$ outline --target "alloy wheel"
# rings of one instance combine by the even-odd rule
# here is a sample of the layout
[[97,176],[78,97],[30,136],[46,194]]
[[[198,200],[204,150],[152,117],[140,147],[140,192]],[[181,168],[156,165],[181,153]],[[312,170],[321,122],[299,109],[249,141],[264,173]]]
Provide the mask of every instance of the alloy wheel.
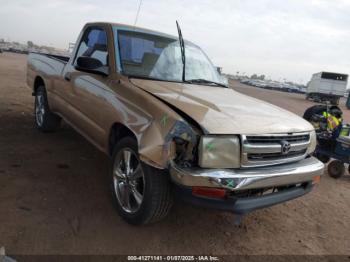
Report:
[[44,98],[42,94],[38,94],[36,97],[35,112],[36,119],[37,125],[41,127],[43,125],[44,119],[45,109],[44,102]]
[[114,161],[113,170],[113,183],[115,194],[120,205],[125,212],[129,213],[133,213],[137,212],[140,208],[143,201],[144,195],[145,182],[144,175],[140,161],[135,153],[132,149],[128,148],[123,148],[117,153]]

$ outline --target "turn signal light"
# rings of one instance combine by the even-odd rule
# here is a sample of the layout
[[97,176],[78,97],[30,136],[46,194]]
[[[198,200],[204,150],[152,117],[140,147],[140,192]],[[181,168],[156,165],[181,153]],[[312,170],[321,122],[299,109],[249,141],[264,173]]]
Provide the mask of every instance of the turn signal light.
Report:
[[319,177],[321,176],[317,176],[313,177],[313,182],[311,183],[315,184],[318,184],[319,183],[321,178]]
[[213,188],[207,187],[192,187],[192,194],[197,196],[213,198],[217,198],[221,199],[225,198],[226,194],[226,190],[224,189]]

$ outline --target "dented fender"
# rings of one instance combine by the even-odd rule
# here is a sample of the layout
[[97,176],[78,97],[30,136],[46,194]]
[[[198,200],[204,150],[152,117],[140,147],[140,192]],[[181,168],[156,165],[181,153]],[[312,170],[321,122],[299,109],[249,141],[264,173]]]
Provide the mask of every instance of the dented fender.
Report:
[[170,161],[176,158],[176,150],[177,145],[175,141],[183,141],[190,150],[185,158],[188,160],[193,157],[191,150],[197,145],[197,141],[201,131],[193,127],[194,123],[188,123],[191,121],[186,119],[163,101],[144,90],[134,85],[126,78],[121,81],[119,85],[112,84],[111,87],[116,92],[113,98],[109,97],[109,103],[111,107],[108,115],[111,115],[114,110],[113,117],[110,121],[110,126],[114,122],[120,123],[130,129],[137,139],[139,151],[140,159],[150,165],[160,169],[168,168]]
[[[158,168],[166,168],[176,156],[176,141],[180,139],[182,142],[187,143],[187,147],[194,148],[197,144],[197,139],[198,135],[189,124],[183,119],[175,119],[171,117],[165,112],[161,117],[161,118],[154,121],[140,134],[139,147],[140,159],[149,164]],[[194,157],[190,155],[189,158]]]

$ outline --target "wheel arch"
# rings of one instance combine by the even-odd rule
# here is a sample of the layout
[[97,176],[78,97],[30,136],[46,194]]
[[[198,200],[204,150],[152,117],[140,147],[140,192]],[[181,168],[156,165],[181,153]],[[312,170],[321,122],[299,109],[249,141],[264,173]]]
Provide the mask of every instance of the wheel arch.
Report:
[[113,152],[113,149],[116,143],[121,139],[125,137],[131,137],[137,141],[138,141],[136,136],[132,130],[122,123],[116,122],[115,124],[114,122],[110,129],[108,141],[108,155],[111,156],[112,156]]
[[43,86],[45,87],[46,86],[44,80],[41,76],[36,76],[34,81],[33,88],[33,95],[35,95],[37,91],[38,87]]

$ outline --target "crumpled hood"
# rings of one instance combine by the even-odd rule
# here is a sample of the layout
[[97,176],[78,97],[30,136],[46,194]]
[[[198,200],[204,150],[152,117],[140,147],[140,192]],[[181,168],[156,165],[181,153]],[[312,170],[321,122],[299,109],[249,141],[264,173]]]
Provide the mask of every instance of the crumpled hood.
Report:
[[268,103],[242,94],[235,91],[230,88],[224,88],[213,86],[196,85],[179,83],[156,81],[137,79],[132,79],[131,82],[138,87],[171,104],[188,115],[193,119],[204,129],[211,134],[257,134],[278,133],[301,132],[310,131],[314,129],[308,122],[293,113]]

